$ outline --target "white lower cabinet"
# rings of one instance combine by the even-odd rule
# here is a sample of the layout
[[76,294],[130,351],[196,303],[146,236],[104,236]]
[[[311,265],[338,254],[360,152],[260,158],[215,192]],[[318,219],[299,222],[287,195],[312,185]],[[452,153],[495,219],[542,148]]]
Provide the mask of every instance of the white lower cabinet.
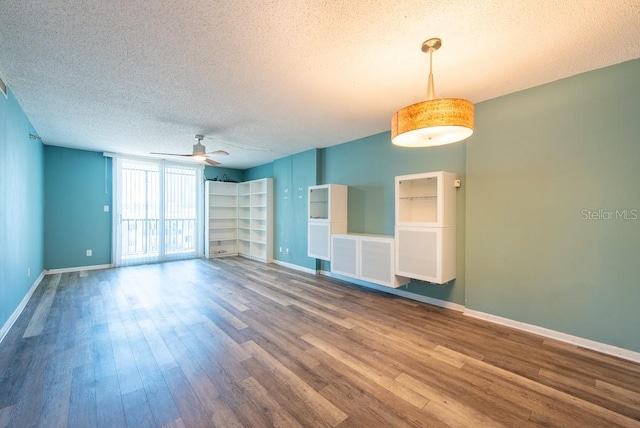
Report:
[[359,239],[356,235],[340,234],[335,234],[331,236],[332,253],[331,264],[331,272],[346,276],[357,278],[359,277]]
[[385,286],[396,288],[409,282],[407,278],[395,275],[394,268],[394,241],[393,237],[378,235],[352,234],[333,234],[331,238],[331,272],[338,274]]
[[442,228],[436,227],[432,228],[416,227],[396,227],[396,274],[405,276],[438,284],[443,284],[452,280],[456,277],[456,228]]

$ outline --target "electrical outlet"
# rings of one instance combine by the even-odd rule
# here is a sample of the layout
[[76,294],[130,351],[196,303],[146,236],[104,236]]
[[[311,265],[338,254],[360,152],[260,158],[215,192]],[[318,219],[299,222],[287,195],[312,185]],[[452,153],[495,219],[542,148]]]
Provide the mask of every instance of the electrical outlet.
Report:
[[286,248],[285,250],[285,254],[287,254],[288,256],[289,252],[289,248]]
[[104,205],[103,209],[105,213],[106,212],[109,212],[110,207],[108,206],[110,205]]
[[30,268],[27,268],[27,276],[29,279],[31,275]]
[[279,252],[282,253],[283,251],[283,249],[280,245],[279,250]]
[[86,256],[88,257],[92,256],[92,251],[93,250],[89,249],[87,250],[86,251]]

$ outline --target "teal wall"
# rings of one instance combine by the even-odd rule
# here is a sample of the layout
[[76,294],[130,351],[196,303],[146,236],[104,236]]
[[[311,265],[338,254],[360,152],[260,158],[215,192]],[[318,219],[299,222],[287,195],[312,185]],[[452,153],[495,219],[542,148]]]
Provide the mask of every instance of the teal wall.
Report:
[[[44,261],[46,269],[54,269],[111,264],[111,249],[112,175],[111,158],[104,157],[101,153],[50,146],[45,146],[44,185],[45,201]],[[94,254],[90,257],[86,256],[86,249],[91,249]],[[109,205],[109,213],[102,210],[105,205]]]
[[213,167],[206,164],[204,172],[204,180],[231,181],[240,182],[244,181],[243,176],[243,171],[235,169],[219,167]]
[[248,169],[243,172],[244,176],[244,181],[250,181],[265,178],[273,178],[274,170],[273,163],[270,163]]
[[[307,187],[318,183],[318,158],[319,152],[316,148],[276,160],[273,164],[274,192],[274,258],[281,261],[312,269],[318,268],[316,259],[307,257]],[[285,253],[288,247],[289,253]]]
[[[394,235],[395,213],[394,189],[396,176],[401,175],[442,170],[456,173],[462,181],[463,185],[457,192],[457,279],[445,285],[433,285],[421,282],[415,282],[402,289],[416,294],[448,301],[464,305],[465,285],[465,187],[466,142],[462,142],[451,145],[431,148],[413,149],[396,147],[390,143],[390,132],[386,132],[324,149],[322,156],[321,176],[324,183],[344,184],[349,186],[348,199],[348,231],[352,233],[362,233]],[[323,263],[324,269],[329,270],[328,263]]]
[[[44,269],[43,256],[43,215],[44,207],[43,184],[43,144],[38,140],[29,140],[29,133],[37,134],[10,89],[7,98],[0,94],[0,329],[4,325],[26,295],[37,278]],[[30,268],[30,277],[26,274]]]
[[468,308],[544,327],[640,352],[640,282],[640,189],[640,59],[555,82],[481,103],[476,106],[476,129],[467,146],[467,190],[466,295]]

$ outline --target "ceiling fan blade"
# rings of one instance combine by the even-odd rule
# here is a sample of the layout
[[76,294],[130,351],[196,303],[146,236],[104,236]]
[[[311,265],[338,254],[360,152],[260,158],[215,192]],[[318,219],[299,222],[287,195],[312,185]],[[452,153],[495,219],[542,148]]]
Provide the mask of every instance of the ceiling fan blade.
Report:
[[205,162],[210,165],[212,166],[216,166],[220,165],[220,163],[207,158],[206,160],[205,158]]
[[210,155],[225,155],[223,156],[229,155],[229,153],[223,150],[219,150],[212,152],[208,152],[205,154]]
[[158,155],[162,155],[177,156],[190,157],[194,155],[190,154],[181,154],[171,153],[167,153],[151,152],[150,154]]

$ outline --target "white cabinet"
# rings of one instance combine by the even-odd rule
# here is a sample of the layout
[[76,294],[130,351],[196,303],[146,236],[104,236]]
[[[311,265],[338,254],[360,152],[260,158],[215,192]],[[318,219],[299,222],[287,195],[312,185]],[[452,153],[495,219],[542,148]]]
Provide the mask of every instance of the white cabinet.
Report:
[[456,278],[456,174],[442,171],[418,174],[400,176],[396,177],[395,196],[396,225],[395,230],[396,244],[395,274],[439,284],[443,284]]
[[441,228],[397,227],[396,232],[396,274],[405,276],[438,284],[443,284],[450,281],[456,277],[456,228]]
[[335,234],[331,236],[332,245],[331,258],[331,272],[337,274],[381,285],[396,288],[407,283],[409,279],[395,275],[394,268],[394,241],[393,237],[378,235],[354,234]]
[[273,261],[273,180],[270,178],[238,183],[238,251],[241,256],[269,263]]
[[208,258],[238,255],[238,244],[237,240],[238,226],[237,184],[224,182],[211,181],[207,181],[205,187],[205,226],[206,230],[205,237],[205,256]]
[[[332,227],[331,223],[308,221],[308,256],[319,259],[329,260],[331,251],[331,244],[330,239],[331,237]],[[344,228],[335,228],[335,233],[346,233],[346,227]]]
[[400,176],[396,177],[395,187],[396,205],[395,203],[396,226],[446,227],[456,227],[456,188],[455,183],[458,177],[453,173],[440,171]]
[[347,233],[347,227],[348,186],[333,184],[310,186],[308,189],[308,256],[319,259],[330,261],[331,251],[331,235],[338,233]]
[[359,251],[359,239],[356,235],[342,234],[335,234],[331,236],[332,253],[331,264],[331,272],[355,278],[359,277],[360,268]]

